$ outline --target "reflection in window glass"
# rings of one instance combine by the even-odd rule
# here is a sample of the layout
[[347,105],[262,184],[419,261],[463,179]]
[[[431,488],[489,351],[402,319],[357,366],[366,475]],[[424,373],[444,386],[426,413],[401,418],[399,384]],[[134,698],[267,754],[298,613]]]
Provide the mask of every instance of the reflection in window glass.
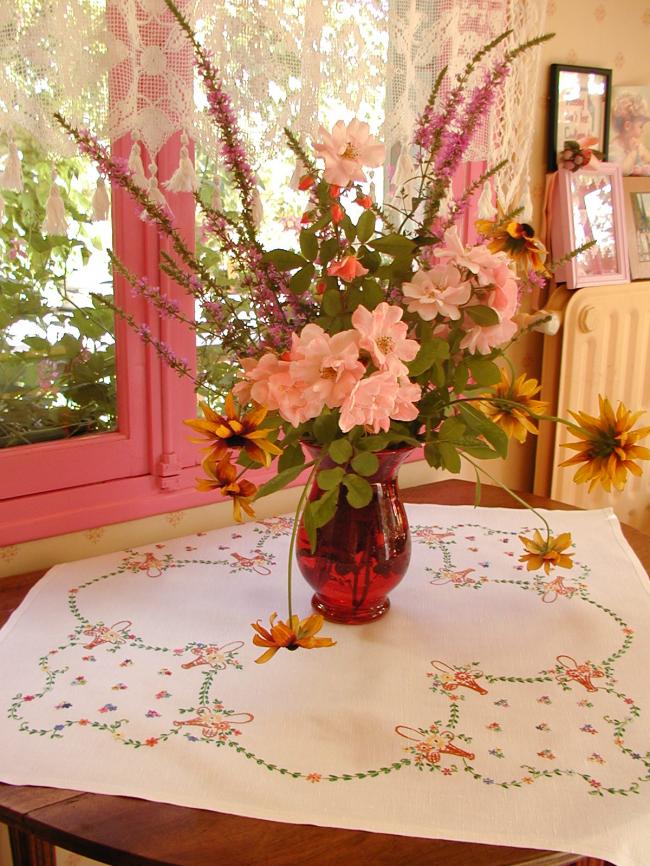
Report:
[[572,204],[576,246],[580,246],[595,239],[596,244],[576,257],[578,276],[594,276],[618,273],[613,216],[612,188],[609,177],[595,174],[577,173],[572,176]]
[[[91,297],[91,292],[112,296],[112,282],[105,250],[112,243],[110,222],[91,223],[91,202],[97,174],[79,159],[64,160],[56,166],[68,224],[67,236],[43,234],[42,226],[51,179],[52,164],[33,142],[27,138],[17,141],[22,160],[24,190],[20,192],[3,190],[5,217],[0,229],[0,447],[10,447],[116,429],[114,330],[113,313]],[[0,145],[0,168],[7,150]]]

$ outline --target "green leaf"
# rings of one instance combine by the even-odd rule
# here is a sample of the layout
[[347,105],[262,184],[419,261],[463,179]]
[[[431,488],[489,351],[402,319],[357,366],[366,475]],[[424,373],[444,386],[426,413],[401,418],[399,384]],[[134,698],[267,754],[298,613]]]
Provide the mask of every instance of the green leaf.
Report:
[[326,492],[318,500],[313,500],[310,504],[315,527],[319,528],[327,524],[335,514],[338,501],[339,488],[338,486]]
[[254,498],[256,500],[275,492],[283,488],[292,481],[299,476],[304,467],[301,463],[301,465],[296,465],[278,473],[277,475],[264,484],[260,486]]
[[318,255],[319,246],[318,244],[318,240],[313,231],[305,230],[301,230],[299,237],[299,242],[301,251],[304,257],[311,262],[314,262]]
[[367,477],[374,475],[377,471],[379,467],[379,461],[375,454],[367,451],[363,451],[356,454],[352,460],[351,465],[355,472],[359,475]]
[[490,326],[498,324],[500,320],[498,313],[490,307],[478,304],[480,305],[475,305],[467,306],[463,308],[473,321],[480,326]]
[[372,311],[383,301],[386,299],[384,291],[377,280],[367,278],[361,283],[362,291],[362,302],[366,308]]
[[315,232],[321,231],[324,228],[331,222],[331,213],[328,211],[315,222],[310,226],[310,231]]
[[329,316],[336,316],[343,311],[343,299],[341,294],[338,290],[332,289],[328,289],[324,294],[322,300],[322,309],[325,314]]
[[295,467],[304,465],[305,459],[303,451],[299,444],[296,444],[285,447],[278,460],[278,469],[281,471]]
[[443,467],[448,471],[454,474],[460,473],[461,467],[461,459],[459,454],[454,445],[448,442],[440,441],[439,444],[439,450],[442,460]]
[[273,265],[280,271],[289,271],[302,267],[307,264],[306,260],[301,256],[294,252],[282,249],[275,249],[266,253],[262,256],[262,260]]
[[330,469],[325,469],[318,472],[317,477],[317,484],[321,490],[328,491],[338,487],[340,484],[345,474],[344,470],[341,466],[337,466]]
[[467,404],[459,404],[459,411],[465,422],[468,429],[479,435],[483,436],[494,448],[501,458],[506,458],[508,449],[508,439],[506,433],[486,416],[484,413]]
[[453,416],[446,419],[441,426],[438,432],[438,437],[439,441],[456,442],[460,440],[465,432],[466,426],[460,418]]
[[369,242],[368,245],[380,252],[395,256],[406,253],[412,253],[416,248],[416,244],[408,238],[400,234],[395,233],[381,237]]
[[353,447],[348,439],[337,439],[330,443],[328,451],[329,455],[334,462],[338,464],[343,464],[348,462],[352,456],[353,452]]
[[312,281],[315,272],[315,268],[313,264],[308,264],[293,275],[289,281],[288,285],[290,292],[297,294],[302,294],[307,291]]
[[499,367],[493,362],[479,356],[473,356],[466,358],[465,362],[477,384],[483,387],[488,387],[499,383],[501,379],[501,375]]
[[332,237],[323,242],[320,249],[319,260],[321,265],[324,267],[336,256],[339,251],[340,247],[339,241],[336,237]]
[[346,497],[349,504],[355,508],[362,508],[369,504],[373,495],[373,489],[367,480],[357,475],[348,474],[343,477],[343,483],[347,490]]
[[357,224],[357,237],[360,242],[364,243],[370,239],[374,233],[375,229],[376,219],[375,214],[370,210],[365,210],[363,214],[360,217]]
[[371,452],[380,451],[385,449],[389,443],[390,439],[389,435],[385,433],[366,436],[359,440],[357,444],[358,449],[361,450]]
[[340,224],[340,227],[343,231],[349,243],[351,243],[354,241],[356,234],[356,226],[352,222],[349,216],[346,214]]
[[381,256],[379,252],[370,250],[365,247],[360,249],[358,256],[359,260],[364,267],[369,270],[369,272],[373,273],[381,266]]
[[314,435],[320,445],[328,445],[336,437],[339,432],[338,421],[338,415],[332,413],[328,414],[323,414],[316,418],[313,425],[313,429]]
[[414,377],[420,375],[430,369],[436,361],[444,359],[448,353],[448,345],[443,341],[438,339],[434,339],[422,343],[416,357],[408,365],[410,376]]

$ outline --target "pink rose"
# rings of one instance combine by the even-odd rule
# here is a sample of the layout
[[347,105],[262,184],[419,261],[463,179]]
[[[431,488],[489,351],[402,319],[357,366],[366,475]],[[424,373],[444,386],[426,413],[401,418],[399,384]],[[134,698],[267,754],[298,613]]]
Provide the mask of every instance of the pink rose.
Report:
[[352,324],[361,336],[359,343],[360,347],[368,352],[376,366],[381,370],[385,369],[394,361],[398,361],[398,372],[406,374],[406,366],[401,362],[414,360],[419,348],[418,342],[407,338],[408,329],[405,323],[400,321],[404,313],[401,307],[382,302],[372,311],[362,306],[357,307],[352,316]]
[[314,143],[314,149],[325,161],[324,179],[329,183],[345,187],[351,182],[365,182],[367,178],[363,171],[363,166],[377,167],[384,163],[385,155],[385,146],[370,135],[368,124],[354,118],[347,126],[341,119],[334,125],[331,135],[321,125],[319,132],[322,142]]

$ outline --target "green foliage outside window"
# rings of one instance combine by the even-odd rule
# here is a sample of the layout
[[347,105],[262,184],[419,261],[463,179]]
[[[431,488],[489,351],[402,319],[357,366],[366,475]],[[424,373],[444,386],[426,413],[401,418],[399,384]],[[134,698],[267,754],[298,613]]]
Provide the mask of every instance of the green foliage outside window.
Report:
[[115,366],[112,311],[89,298],[89,290],[112,292],[111,284],[80,286],[78,270],[103,248],[97,227],[91,223],[92,180],[86,163],[76,157],[56,163],[72,237],[44,235],[41,229],[53,166],[32,140],[24,139],[17,141],[22,158],[24,188],[22,192],[3,191],[6,215],[0,227],[0,448],[116,429]]

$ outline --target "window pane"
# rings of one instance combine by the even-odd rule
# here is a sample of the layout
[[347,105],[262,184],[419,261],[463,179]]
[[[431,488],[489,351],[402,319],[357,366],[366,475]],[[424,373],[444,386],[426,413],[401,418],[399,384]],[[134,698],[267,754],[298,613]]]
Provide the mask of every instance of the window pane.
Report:
[[92,201],[97,175],[89,165],[76,158],[57,162],[58,184],[64,203],[68,227],[66,235],[44,233],[45,205],[51,182],[52,164],[31,139],[24,138],[16,142],[22,155],[23,192],[2,190],[5,201],[5,217],[0,229],[0,444],[2,448],[117,429],[113,312],[91,297],[92,292],[112,297],[112,283],[106,250],[111,243],[110,221],[91,222]]

